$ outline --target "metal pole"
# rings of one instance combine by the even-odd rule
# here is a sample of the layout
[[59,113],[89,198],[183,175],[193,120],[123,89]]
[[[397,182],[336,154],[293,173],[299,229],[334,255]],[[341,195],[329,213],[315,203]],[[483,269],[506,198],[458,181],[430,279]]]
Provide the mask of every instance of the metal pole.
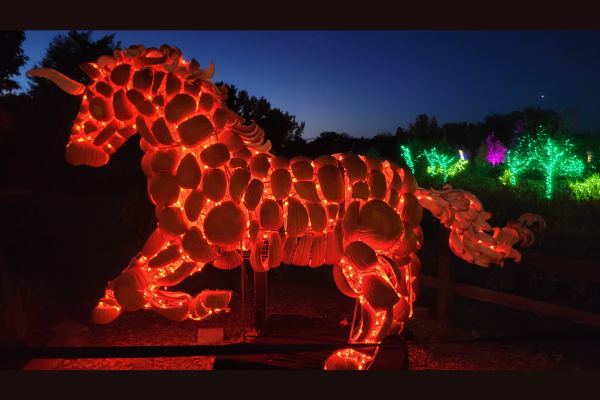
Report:
[[440,325],[445,327],[448,326],[448,313],[450,297],[451,271],[451,252],[448,245],[449,229],[442,224],[440,224],[439,232],[438,257],[438,283],[437,316],[437,320]]
[[242,342],[244,342],[244,344],[246,340],[245,327],[245,265],[246,261],[244,259],[241,265],[241,279],[242,311]]

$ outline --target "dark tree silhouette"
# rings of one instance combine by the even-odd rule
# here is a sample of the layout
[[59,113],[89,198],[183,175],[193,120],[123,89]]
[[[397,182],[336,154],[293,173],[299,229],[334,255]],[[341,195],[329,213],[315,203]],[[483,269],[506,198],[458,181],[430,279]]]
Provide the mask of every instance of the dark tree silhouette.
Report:
[[22,44],[25,39],[25,35],[24,31],[0,31],[0,94],[15,91],[20,89],[20,85],[10,77],[20,75],[19,68],[25,64],[29,58],[23,54]]
[[225,85],[228,89],[228,97],[226,101],[228,107],[242,116],[249,121],[253,119],[265,132],[265,137],[272,142],[272,153],[277,155],[294,156],[303,153],[306,149],[306,142],[302,137],[305,125],[304,121],[300,123],[296,121],[295,116],[283,111],[278,108],[272,108],[270,104],[264,97],[258,98],[254,96],[250,96],[246,90],[240,90],[234,85],[217,81],[216,86]]
[[311,141],[308,145],[311,157],[316,157],[325,154],[332,154],[348,152],[354,149],[357,143],[357,138],[352,137],[346,133],[339,133],[331,131],[327,131],[325,132],[321,132],[318,137]]
[[419,140],[426,143],[442,140],[442,131],[439,127],[436,119],[433,115],[430,120],[427,114],[421,114],[416,117],[415,122],[410,124],[406,136],[406,140]]
[[[34,67],[51,68],[58,71],[72,79],[85,85],[89,84],[90,79],[79,67],[80,63],[93,62],[101,55],[112,55],[113,51],[120,48],[120,42],[113,43],[115,34],[107,35],[96,41],[91,41],[91,35],[92,31],[80,32],[73,30],[68,33],[67,36],[59,35],[53,39],[45,55],[40,64]],[[29,77],[31,84],[31,88],[29,94],[35,97],[42,96],[56,95],[57,92],[62,92],[58,87],[47,79],[36,77]]]
[[446,141],[450,144],[458,146],[464,146],[467,142],[468,129],[469,125],[467,122],[460,122],[456,123],[444,123],[441,128],[444,137]]
[[402,127],[398,127],[395,134],[396,138],[403,143],[407,141],[407,132]]

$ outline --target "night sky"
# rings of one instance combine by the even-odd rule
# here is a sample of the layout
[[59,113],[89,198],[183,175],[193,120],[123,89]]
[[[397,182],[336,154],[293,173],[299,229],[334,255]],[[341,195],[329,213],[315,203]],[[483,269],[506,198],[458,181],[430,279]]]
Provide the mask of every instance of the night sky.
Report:
[[[596,135],[600,128],[600,31],[260,31],[93,31],[92,38],[96,40],[107,34],[116,33],[115,42],[120,41],[123,48],[137,43],[149,47],[158,47],[164,43],[181,48],[185,60],[197,59],[203,69],[213,60],[217,69],[213,81],[227,82],[257,97],[264,96],[271,105],[296,116],[296,121],[306,121],[304,137],[308,139],[316,137],[323,131],[345,132],[353,136],[369,137],[382,132],[394,133],[399,126],[406,129],[419,113],[435,116],[440,125],[446,122],[481,122],[486,115],[510,113],[530,106],[561,111],[568,107],[579,109],[579,133],[588,130]],[[31,58],[18,79],[26,89],[24,72],[42,59],[52,38],[68,31],[26,31],[26,40],[23,45],[24,53]]]

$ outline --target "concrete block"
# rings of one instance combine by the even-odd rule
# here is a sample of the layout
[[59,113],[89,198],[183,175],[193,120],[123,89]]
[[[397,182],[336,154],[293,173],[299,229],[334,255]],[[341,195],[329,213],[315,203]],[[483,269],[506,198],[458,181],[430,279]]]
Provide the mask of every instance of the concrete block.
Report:
[[219,343],[223,342],[224,338],[223,328],[212,328],[208,329],[198,329],[198,338],[197,345],[206,345]]

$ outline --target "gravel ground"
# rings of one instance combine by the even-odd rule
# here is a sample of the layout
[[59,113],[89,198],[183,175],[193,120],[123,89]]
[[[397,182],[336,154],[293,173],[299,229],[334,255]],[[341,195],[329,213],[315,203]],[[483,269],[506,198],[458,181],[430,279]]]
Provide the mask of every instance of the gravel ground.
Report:
[[[561,354],[539,346],[534,348],[526,343],[499,341],[486,341],[480,332],[461,329],[440,327],[431,315],[426,301],[420,301],[416,304],[414,317],[406,323],[402,336],[406,340],[409,360],[408,370],[533,370],[590,369],[589,365],[565,360]],[[115,321],[106,325],[94,325],[90,319],[76,321],[89,327],[91,334],[85,346],[125,346],[196,345],[198,328],[208,328],[223,327],[225,335],[225,344],[238,343],[242,337],[242,327],[240,270],[221,271],[208,266],[205,271],[192,277],[183,285],[172,290],[183,290],[191,294],[199,292],[205,288],[230,290],[234,292],[230,306],[231,312],[213,316],[201,322],[187,320],[180,323],[173,322],[151,311],[143,310],[123,314]],[[308,268],[290,267],[285,272],[282,266],[280,271],[275,270],[269,273],[267,302],[269,314],[297,314],[312,318],[325,318],[340,322],[345,320],[351,323],[355,305],[354,300],[343,295],[335,287],[327,266],[314,270]],[[56,370],[211,370],[214,357],[179,357],[175,358],[100,359],[63,360],[57,365]]]

